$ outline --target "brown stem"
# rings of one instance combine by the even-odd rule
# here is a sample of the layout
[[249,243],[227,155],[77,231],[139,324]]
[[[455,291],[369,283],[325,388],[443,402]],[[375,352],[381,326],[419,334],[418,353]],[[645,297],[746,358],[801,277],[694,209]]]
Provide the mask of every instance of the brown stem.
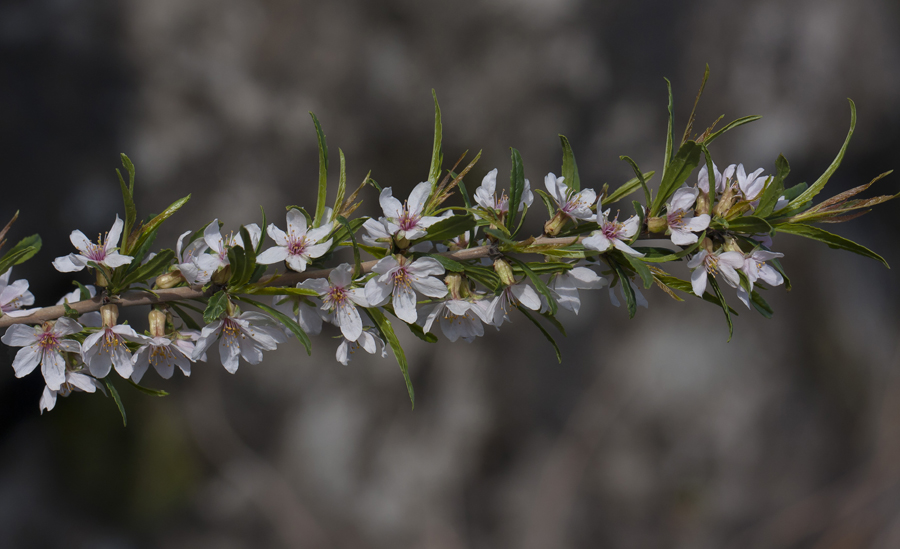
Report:
[[[69,304],[70,308],[81,314],[98,310],[105,304],[114,304],[124,307],[147,305],[172,301],[182,301],[208,297],[218,290],[213,286],[204,292],[201,284],[195,286],[155,290],[154,293],[138,290],[127,291],[118,296],[97,296],[92,299]],[[0,329],[16,324],[36,324],[59,318],[65,315],[65,306],[58,305],[39,309],[30,315],[22,317],[13,317],[6,315],[0,317]],[[286,274],[269,276],[262,279],[260,283],[266,286],[294,286],[298,283],[308,279],[328,277],[333,268],[298,273],[292,272]],[[487,245],[439,254],[458,261],[465,261],[490,256],[491,247]],[[520,242],[532,247],[547,246],[563,247],[580,242],[581,237],[552,238],[548,237],[540,237]],[[361,263],[363,272],[371,272],[378,259]],[[522,253],[528,253],[527,247]]]

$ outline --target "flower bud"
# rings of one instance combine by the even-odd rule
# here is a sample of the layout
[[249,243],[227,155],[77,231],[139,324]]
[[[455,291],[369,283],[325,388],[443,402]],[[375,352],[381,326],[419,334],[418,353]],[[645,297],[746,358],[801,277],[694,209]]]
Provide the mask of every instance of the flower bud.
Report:
[[652,233],[664,233],[668,227],[668,221],[666,217],[651,217],[648,221],[648,230]]
[[157,276],[155,284],[157,288],[164,289],[172,288],[185,281],[183,276],[179,270],[166,273]]
[[108,304],[102,306],[100,310],[102,319],[102,325],[105,327],[114,327],[117,323],[118,313],[118,309],[117,305],[113,304]]
[[515,278],[509,263],[502,259],[498,259],[494,261],[493,266],[495,271],[504,285],[511,286],[515,284]]
[[108,280],[102,269],[96,269],[95,271],[96,279],[95,283],[97,287],[104,288],[108,286]]
[[724,217],[734,204],[737,198],[735,188],[732,186],[726,189],[713,210],[714,215],[718,217]]
[[158,309],[153,309],[148,313],[149,330],[152,337],[162,337],[165,335],[166,327],[166,313]]
[[725,243],[724,247],[726,251],[730,251],[734,252],[743,253],[740,247],[737,242],[734,238],[730,236],[726,236]]
[[410,241],[404,237],[399,237],[401,238],[395,238],[395,242],[398,249],[405,249],[409,247],[410,243]]
[[218,285],[226,285],[231,277],[231,265],[227,265],[214,273],[211,278],[211,282]]
[[698,196],[697,201],[695,207],[695,213],[698,215],[709,214],[710,210],[710,199],[708,193],[700,192]]
[[457,273],[449,273],[444,277],[444,281],[453,300],[458,300],[462,298],[463,280],[461,275]]
[[560,232],[567,222],[568,220],[567,216],[561,212],[557,212],[552,219],[545,223],[544,230],[545,234],[549,236],[556,236]]
[[711,254],[714,252],[712,239],[705,237],[701,244],[702,248],[706,250],[707,252]]

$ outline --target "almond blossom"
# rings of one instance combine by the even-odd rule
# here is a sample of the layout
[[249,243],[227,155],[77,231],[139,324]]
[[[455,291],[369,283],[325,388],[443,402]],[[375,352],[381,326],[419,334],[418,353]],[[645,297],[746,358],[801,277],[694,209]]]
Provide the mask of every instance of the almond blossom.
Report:
[[698,297],[702,297],[706,289],[708,275],[715,276],[717,272],[722,274],[727,283],[733,287],[737,287],[741,284],[737,269],[743,268],[744,260],[743,254],[737,252],[720,250],[710,254],[705,248],[698,253],[689,261],[687,266],[692,269],[691,280],[693,291]]
[[[496,178],[499,171],[495,168],[486,174],[482,181],[481,185],[477,188],[474,194],[475,201],[483,208],[489,210],[494,210],[502,214],[508,212],[509,208],[509,199],[504,190],[498,199],[496,193]],[[530,189],[530,183],[528,179],[525,179],[523,192],[518,206],[517,211],[521,211],[526,207],[530,207],[533,202],[533,194]]]
[[[323,303],[321,310],[328,311],[328,320],[340,328],[344,337],[350,341],[356,341],[360,336],[363,329],[361,317],[356,306],[369,307],[365,289],[351,287],[353,280],[352,272],[353,267],[345,263],[333,269],[330,274],[327,281],[323,279],[310,279],[302,282],[296,287],[314,290],[318,293]],[[321,320],[318,327],[321,329]]]
[[65,380],[58,389],[54,390],[48,385],[45,386],[39,404],[39,408],[42,414],[44,410],[49,411],[54,409],[58,396],[66,397],[74,391],[78,391],[90,393],[95,393],[97,388],[104,392],[105,391],[101,383],[91,376],[78,372],[65,370]]
[[[244,243],[240,233],[233,233],[226,237],[222,236],[219,229],[218,219],[214,219],[204,230],[203,238],[211,253],[203,253],[194,258],[193,261],[200,271],[198,277],[206,278],[211,276],[219,269],[229,264],[227,253],[230,248],[234,246],[245,247]],[[255,223],[244,226],[250,235],[251,241],[250,246],[256,247],[261,236],[261,229]]]
[[119,254],[117,246],[125,223],[116,215],[116,219],[108,234],[104,237],[100,236],[96,245],[92,242],[79,230],[74,230],[70,235],[70,240],[80,253],[57,257],[52,264],[59,272],[75,272],[83,270],[89,262],[111,268],[115,268],[132,263],[133,257]]
[[66,380],[66,360],[61,353],[65,352],[81,354],[82,347],[77,341],[63,338],[69,335],[76,334],[82,330],[82,325],[66,317],[62,317],[54,322],[46,322],[39,326],[29,326],[22,324],[11,325],[0,339],[4,344],[15,347],[23,347],[18,352],[12,364],[16,377],[21,378],[33,371],[40,364],[42,373],[47,386],[57,392]]
[[[704,164],[700,169],[698,175],[698,182],[697,187],[705,193],[709,193],[709,178],[707,166]],[[727,177],[723,177],[723,174],[718,169],[714,162],[713,165],[715,192],[721,193],[725,191],[725,184]],[[728,168],[733,172],[733,166]]]
[[84,361],[93,377],[100,379],[104,378],[113,367],[120,376],[127,379],[133,374],[132,354],[128,348],[126,341],[144,342],[150,339],[137,333],[129,325],[105,325],[97,332],[86,337],[83,344],[83,353]]
[[434,258],[422,257],[410,263],[401,256],[399,261],[393,256],[387,256],[378,261],[372,269],[377,275],[368,281],[365,288],[365,294],[370,306],[382,306],[391,298],[395,316],[408,323],[413,323],[417,320],[416,301],[416,290],[429,297],[442,298],[449,293],[443,282],[434,276],[444,274],[445,268]]
[[33,305],[35,299],[33,294],[28,290],[29,284],[27,280],[21,279],[9,284],[12,268],[9,268],[0,278],[0,311],[3,315],[7,315],[13,317],[17,317],[30,315],[35,310],[20,310],[24,306]]
[[402,203],[392,195],[392,189],[388,187],[383,189],[379,197],[384,216],[378,220],[368,219],[363,226],[369,234],[363,237],[363,241],[376,245],[394,237],[399,241],[404,239],[408,241],[417,239],[425,235],[427,228],[443,218],[423,215],[423,210],[432,190],[431,184],[427,182],[421,182],[413,189],[407,201]]
[[626,244],[624,240],[629,240],[638,232],[640,220],[637,216],[632,216],[624,222],[618,222],[618,215],[614,220],[609,219],[610,208],[603,212],[601,206],[602,198],[597,201],[597,220],[600,230],[594,231],[581,242],[585,248],[604,252],[614,247],[633,256],[641,257],[645,254],[636,251]]
[[[185,376],[190,376],[192,357],[195,346],[191,339],[192,334],[176,333],[169,337],[159,336],[153,336],[133,354],[133,370],[131,378],[135,383],[139,383],[151,364],[162,379],[170,379],[174,372],[174,367],[178,366]],[[195,334],[200,335],[193,331],[185,331]],[[206,357],[197,357],[202,361]]]
[[344,365],[348,364],[353,353],[361,347],[369,354],[376,354],[380,345],[382,358],[387,357],[386,347],[384,342],[379,336],[375,335],[368,329],[363,331],[358,339],[353,341],[343,338],[336,351],[336,360]]
[[428,313],[423,326],[424,332],[430,332],[434,321],[438,320],[444,334],[451,343],[461,338],[465,341],[472,342],[477,337],[483,336],[484,330],[482,323],[490,319],[489,312],[492,302],[484,299],[476,300],[451,299],[434,304]]
[[[310,335],[319,335],[322,329],[323,319],[326,315],[321,310],[321,300],[314,298],[302,298],[298,296],[275,296],[273,299],[273,307],[290,317],[300,325],[304,332]],[[284,329],[286,333],[290,331],[285,325]]]
[[594,190],[589,188],[584,189],[574,194],[564,182],[564,177],[557,177],[551,171],[545,178],[545,186],[561,212],[567,217],[572,219],[591,220],[594,216],[591,207],[596,199],[596,194]]
[[691,187],[681,187],[675,192],[667,203],[666,223],[671,233],[671,239],[674,244],[681,246],[693,244],[698,241],[698,236],[694,233],[702,231],[708,228],[710,221],[710,217],[707,213],[695,217],[691,215],[693,207],[699,194],[699,189]]
[[592,269],[581,266],[577,266],[554,277],[549,286],[555,297],[559,306],[578,314],[581,302],[579,297],[578,290],[598,289],[607,285],[609,280],[596,274]]
[[[738,164],[734,172],[736,176],[737,183],[746,201],[753,201],[759,198],[760,194],[765,187],[766,177],[762,175],[764,169],[760,168],[750,174],[746,173],[743,164]],[[728,168],[734,169],[733,165]],[[725,173],[729,173],[728,169]]]
[[737,293],[740,300],[750,309],[750,295],[757,280],[761,280],[772,287],[780,285],[784,282],[783,276],[775,269],[771,266],[766,264],[766,261],[784,256],[782,253],[768,251],[768,250],[757,249],[745,255],[742,269],[747,278],[749,288],[749,292],[742,287],[738,287]]
[[333,224],[329,222],[319,227],[308,229],[306,216],[297,209],[292,208],[286,214],[287,232],[281,230],[273,224],[268,225],[267,234],[275,241],[276,246],[268,249],[257,256],[257,263],[265,265],[285,261],[290,269],[299,272],[305,271],[307,264],[328,252],[331,247],[332,239],[323,240],[332,230]]
[[235,373],[239,365],[239,356],[252,365],[259,364],[262,360],[262,351],[276,350],[277,344],[285,342],[287,338],[274,320],[262,313],[248,311],[236,316],[227,315],[203,328],[192,355],[195,361],[200,359],[217,339],[219,340],[219,354],[223,365],[229,373]]
[[486,314],[487,323],[499,328],[505,321],[510,321],[509,312],[519,305],[523,306],[534,311],[539,311],[541,308],[541,299],[533,288],[524,282],[505,287],[491,302],[488,310]]
[[204,284],[209,282],[212,272],[201,272],[195,261],[202,254],[209,248],[206,242],[203,238],[197,238],[185,247],[183,247],[183,240],[188,236],[194,233],[189,230],[180,235],[176,244],[176,255],[178,262],[175,267],[181,274],[187,283],[191,285],[198,284]]

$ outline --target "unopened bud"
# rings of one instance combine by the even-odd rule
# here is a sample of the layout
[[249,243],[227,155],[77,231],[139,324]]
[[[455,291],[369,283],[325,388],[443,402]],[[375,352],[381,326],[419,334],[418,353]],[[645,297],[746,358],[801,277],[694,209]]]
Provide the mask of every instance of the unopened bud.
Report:
[[557,212],[552,219],[545,223],[544,230],[545,234],[549,236],[556,236],[562,229],[568,221],[568,217],[562,212]]
[[714,250],[713,249],[713,243],[711,239],[707,237],[702,241],[701,245],[708,253],[712,254]]
[[743,253],[740,247],[737,242],[734,238],[730,236],[726,236],[725,243],[724,247],[726,251],[729,251]]
[[214,273],[211,278],[211,282],[218,285],[226,285],[231,277],[231,265],[227,265]]
[[511,286],[515,284],[515,278],[509,263],[502,259],[498,259],[494,261],[493,266],[495,271],[504,285]]
[[149,330],[152,337],[164,337],[166,330],[166,324],[167,316],[164,311],[157,309],[153,309],[148,313]]
[[105,327],[114,327],[117,323],[118,313],[118,309],[117,305],[113,304],[108,304],[102,306],[100,310],[102,319],[102,325]]
[[157,288],[164,289],[172,288],[185,281],[185,279],[179,270],[158,275],[155,284]]
[[719,200],[714,209],[714,215],[718,217],[724,217],[735,203],[736,197],[736,192],[733,186],[727,188]]
[[100,268],[95,270],[96,275],[96,279],[95,283],[97,287],[102,287],[104,288],[108,286],[108,281],[105,274]]
[[710,202],[709,195],[701,191],[698,196],[695,208],[695,213],[698,215],[709,214],[710,210]]
[[463,279],[461,275],[457,273],[449,273],[444,277],[444,281],[453,300],[458,300],[462,298],[462,294],[461,292],[463,284]]
[[731,220],[741,216],[746,212],[750,210],[752,206],[749,202],[743,201],[734,205],[725,215],[726,220]]
[[398,249],[405,249],[409,247],[410,243],[408,239],[404,237],[399,237],[401,238],[395,238],[395,242]]
[[654,233],[664,233],[668,227],[668,222],[666,217],[651,217],[648,221],[648,228],[649,232]]

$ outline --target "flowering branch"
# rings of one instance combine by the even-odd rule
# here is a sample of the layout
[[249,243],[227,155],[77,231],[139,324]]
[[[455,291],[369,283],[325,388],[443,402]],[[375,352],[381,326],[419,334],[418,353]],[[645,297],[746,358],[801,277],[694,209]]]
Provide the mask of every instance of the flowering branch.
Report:
[[[835,160],[812,185],[785,186],[791,168],[781,155],[771,176],[733,163],[720,172],[708,148],[720,135],[760,117],[742,117],[715,131],[714,124],[692,140],[693,112],[677,146],[670,116],[659,186],[649,188],[655,171],[644,172],[626,155],[635,177],[616,188],[583,188],[572,147],[562,135],[562,175],[546,174],[543,189],[531,189],[520,153],[512,148],[509,189],[498,190],[498,169],[490,170],[472,194],[464,181],[481,153],[458,171],[466,153],[448,170],[443,165],[441,112],[435,96],[434,148],[427,180],[416,185],[405,202],[367,176],[354,192],[348,192],[343,152],[333,207],[327,206],[329,154],[319,121],[312,115],[319,145],[319,185],[314,213],[298,206],[287,206],[284,223],[243,224],[237,232],[223,234],[218,219],[180,236],[174,250],[150,251],[159,228],[191,198],[180,198],[160,214],[139,222],[134,198],[135,168],[126,155],[121,156],[128,180],[117,171],[124,202],[124,220],[117,216],[109,232],[94,243],[76,229],[69,237],[77,252],[57,258],[51,264],[60,272],[94,271],[95,285],[81,284],[54,306],[28,309],[36,301],[24,279],[10,282],[11,267],[32,258],[42,246],[38,235],[25,238],[0,258],[0,328],[7,328],[0,342],[20,348],[12,365],[18,378],[40,368],[46,384],[39,409],[54,409],[58,395],[80,392],[109,392],[126,418],[113,379],[119,376],[146,394],[166,394],[137,384],[151,367],[165,380],[177,370],[189,376],[193,362],[203,362],[216,342],[221,365],[234,374],[242,361],[253,364],[293,335],[311,354],[311,338],[331,323],[341,332],[335,358],[346,365],[355,350],[385,354],[389,346],[396,357],[413,403],[414,393],[405,356],[390,316],[427,342],[437,342],[436,325],[448,340],[474,341],[489,326],[500,327],[516,313],[530,320],[562,358],[550,327],[565,333],[557,316],[561,308],[579,313],[582,291],[607,287],[613,306],[624,300],[630,317],[649,304],[640,291],[656,286],[678,302],[681,294],[693,295],[722,308],[731,338],[735,313],[722,289],[729,285],[744,306],[770,318],[774,311],[756,290],[791,284],[772,244],[782,232],[811,239],[886,263],[877,253],[814,224],[849,221],[897,195],[855,199],[881,177],[812,205],[839,166],[855,128],[856,110],[851,100],[851,128]],[[548,211],[541,235],[525,238],[520,233],[537,195]],[[118,323],[119,307],[150,306],[146,331]],[[368,185],[378,190],[382,216],[352,218]],[[609,206],[641,190],[644,201],[631,201],[635,214],[623,219]],[[682,280],[663,270],[664,264],[683,261],[691,271],[690,280]],[[353,252],[352,261],[337,263],[334,257],[344,249]],[[671,247],[648,246],[648,240],[671,239]],[[458,193],[464,205],[444,206],[445,201]],[[273,244],[264,250],[266,234]],[[362,262],[362,252],[375,258]],[[0,233],[2,241],[12,221]]]

